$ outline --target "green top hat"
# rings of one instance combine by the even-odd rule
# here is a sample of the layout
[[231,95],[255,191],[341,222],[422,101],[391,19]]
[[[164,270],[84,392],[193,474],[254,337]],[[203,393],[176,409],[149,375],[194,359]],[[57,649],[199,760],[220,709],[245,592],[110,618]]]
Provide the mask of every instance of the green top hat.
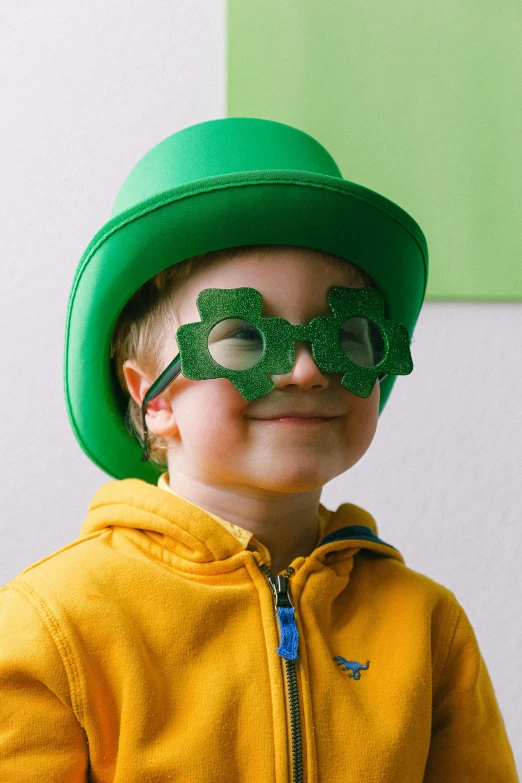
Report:
[[[137,289],[158,272],[189,257],[213,250],[244,245],[277,244],[314,248],[341,256],[360,266],[374,279],[385,300],[386,317],[406,325],[411,338],[425,294],[428,268],[427,240],[416,221],[398,205],[374,191],[342,178],[339,168],[327,150],[311,136],[286,124],[255,118],[226,118],[196,124],[167,137],[141,158],[125,180],[117,196],[110,220],[97,232],[86,249],[75,272],[66,313],[64,359],[64,391],[70,423],[80,446],[94,463],[116,479],[135,477],[155,484],[163,468],[151,462],[141,462],[141,446],[124,424],[127,401],[119,386],[110,353],[113,330],[121,310]],[[384,407],[397,376],[387,376],[380,385],[380,412]]]

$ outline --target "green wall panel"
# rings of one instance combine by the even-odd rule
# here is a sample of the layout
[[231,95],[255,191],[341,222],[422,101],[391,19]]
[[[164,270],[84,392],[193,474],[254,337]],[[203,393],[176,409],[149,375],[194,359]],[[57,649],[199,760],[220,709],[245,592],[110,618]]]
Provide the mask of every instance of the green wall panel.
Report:
[[353,0],[228,0],[228,116],[262,117],[292,124],[318,138],[337,160],[344,177],[380,192],[411,213],[425,232],[430,252],[430,276],[426,299],[522,301],[522,3],[518,0],[478,0],[474,2],[399,0],[384,2]]

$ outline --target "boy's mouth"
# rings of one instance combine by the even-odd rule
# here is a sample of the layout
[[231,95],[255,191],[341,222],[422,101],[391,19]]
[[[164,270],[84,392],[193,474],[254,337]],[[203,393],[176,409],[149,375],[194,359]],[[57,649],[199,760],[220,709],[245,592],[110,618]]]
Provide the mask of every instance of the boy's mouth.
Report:
[[284,424],[305,425],[324,424],[338,417],[312,417],[294,416],[292,417],[281,417],[261,419],[256,419],[258,420]]
[[294,420],[298,419],[303,420],[328,420],[334,418],[338,418],[338,416],[327,415],[322,411],[309,409],[300,411],[288,409],[286,409],[264,416],[251,417],[260,420]]
[[339,417],[336,416],[328,416],[323,414],[307,412],[294,412],[284,411],[270,416],[258,417],[251,417],[256,420],[286,423],[305,424],[324,423]]

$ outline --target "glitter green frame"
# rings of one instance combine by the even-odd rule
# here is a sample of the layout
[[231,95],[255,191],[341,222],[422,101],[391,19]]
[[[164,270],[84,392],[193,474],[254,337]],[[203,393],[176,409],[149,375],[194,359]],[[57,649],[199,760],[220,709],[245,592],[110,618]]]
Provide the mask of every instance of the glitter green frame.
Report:
[[[224,377],[229,380],[246,400],[253,401],[266,394],[275,386],[269,375],[290,373],[295,361],[295,342],[310,341],[314,360],[323,373],[344,373],[341,383],[346,389],[363,398],[371,395],[376,379],[383,374],[406,375],[413,370],[408,331],[404,325],[385,318],[384,299],[380,292],[370,286],[359,289],[338,286],[328,290],[327,298],[334,316],[313,318],[308,325],[292,325],[286,319],[275,317],[265,318],[261,316],[263,302],[261,293],[253,288],[245,287],[230,289],[209,288],[201,291],[197,299],[197,307],[202,321],[181,325],[177,330],[176,337],[181,359],[181,370],[186,379],[201,380]],[[240,318],[250,322],[259,330],[264,340],[263,356],[251,367],[244,370],[227,369],[215,361],[208,350],[208,337],[214,325],[227,318]],[[346,356],[339,342],[339,328],[343,321],[354,316],[366,317],[377,326],[383,338],[385,347],[383,360],[373,367],[367,368],[355,364]]]

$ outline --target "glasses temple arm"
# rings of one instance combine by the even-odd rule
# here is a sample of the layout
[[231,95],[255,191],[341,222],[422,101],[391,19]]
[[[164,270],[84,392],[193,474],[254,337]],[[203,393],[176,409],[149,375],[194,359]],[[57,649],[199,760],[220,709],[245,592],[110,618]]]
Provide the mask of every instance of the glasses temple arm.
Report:
[[139,442],[143,450],[141,456],[141,461],[145,462],[149,460],[148,445],[148,432],[145,418],[148,402],[161,394],[167,387],[181,372],[181,358],[179,353],[165,369],[148,390],[143,399],[142,404],[142,423],[144,435],[143,443]]

